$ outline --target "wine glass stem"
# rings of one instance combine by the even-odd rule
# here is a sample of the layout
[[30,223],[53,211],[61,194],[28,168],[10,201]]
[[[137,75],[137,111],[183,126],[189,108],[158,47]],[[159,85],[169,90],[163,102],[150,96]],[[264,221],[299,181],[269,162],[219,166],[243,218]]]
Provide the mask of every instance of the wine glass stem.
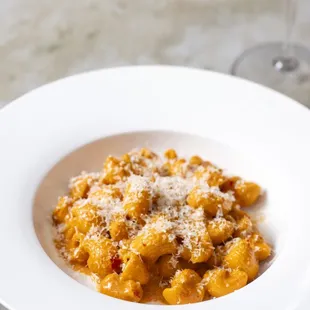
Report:
[[285,55],[289,56],[290,52],[291,39],[292,33],[296,18],[296,12],[297,0],[285,0],[285,18],[286,28],[284,42],[283,49],[284,55]]
[[291,39],[293,28],[295,24],[297,7],[297,0],[284,0],[285,10],[285,35],[283,44],[282,55],[279,55],[274,59],[273,64],[276,70],[283,72],[291,72],[297,69],[299,65],[299,63],[292,53]]

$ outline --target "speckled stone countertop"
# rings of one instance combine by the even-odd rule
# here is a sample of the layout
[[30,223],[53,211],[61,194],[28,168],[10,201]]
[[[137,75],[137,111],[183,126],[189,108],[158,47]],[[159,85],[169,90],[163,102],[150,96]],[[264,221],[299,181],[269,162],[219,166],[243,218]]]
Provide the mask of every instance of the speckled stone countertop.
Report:
[[[0,107],[29,90],[53,80],[80,72],[99,68],[132,64],[167,64],[207,68],[222,72],[229,72],[232,62],[247,48],[259,43],[281,40],[284,36],[283,0],[72,0],[1,0],[0,5]],[[310,47],[310,0],[299,0],[296,26],[293,35],[294,41]],[[294,98],[310,106],[310,94],[302,97],[295,93]]]
[[[217,71],[228,72],[233,61],[242,51],[258,43],[281,40],[284,35],[283,0],[129,0],[53,0],[1,0],[0,5],[0,57],[1,61],[0,80],[0,105],[6,103],[29,90],[53,80],[76,73],[97,68],[135,64],[169,64],[209,68]],[[310,0],[299,0],[297,21],[293,36],[296,41],[310,47]],[[299,98],[297,93],[296,98],[310,105],[310,98]]]

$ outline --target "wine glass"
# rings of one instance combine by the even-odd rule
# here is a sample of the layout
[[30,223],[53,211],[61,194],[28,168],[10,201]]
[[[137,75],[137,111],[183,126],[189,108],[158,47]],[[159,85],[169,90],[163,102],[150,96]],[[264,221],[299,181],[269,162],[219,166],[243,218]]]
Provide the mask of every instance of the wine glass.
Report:
[[310,51],[305,47],[300,45],[292,44],[291,39],[292,31],[295,23],[298,0],[285,0],[285,16],[286,28],[285,37],[283,42],[278,42],[268,43],[254,47],[246,51],[236,59],[232,66],[231,73],[237,76],[242,77],[275,89],[293,98],[310,107]]

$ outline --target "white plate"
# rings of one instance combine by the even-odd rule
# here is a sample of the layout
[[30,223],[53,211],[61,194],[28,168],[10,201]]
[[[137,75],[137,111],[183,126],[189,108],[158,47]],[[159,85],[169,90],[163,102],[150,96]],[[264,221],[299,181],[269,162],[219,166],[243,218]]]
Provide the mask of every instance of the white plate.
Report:
[[[0,302],[14,310],[98,309],[142,309],[145,305],[124,302],[95,292],[67,276],[68,271],[55,256],[51,246],[50,225],[47,218],[58,195],[66,190],[66,182],[68,178],[84,169],[99,169],[106,154],[127,151],[132,147],[146,144],[158,150],[173,146],[182,154],[200,153],[228,170],[259,182],[267,190],[267,201],[260,211],[266,216],[262,228],[276,248],[276,259],[264,274],[246,287],[230,295],[204,303],[182,306],[188,309],[204,308],[222,310],[238,303],[238,309],[258,310],[271,308],[285,310],[300,309],[310,289],[309,278],[310,255],[309,194],[310,148],[309,144],[310,122],[310,112],[286,97],[252,83],[216,73],[180,68],[158,67],[139,67],[133,68],[112,69],[79,75],[44,86],[18,99],[0,112],[0,254]],[[60,161],[64,156],[77,149],[70,156]]]

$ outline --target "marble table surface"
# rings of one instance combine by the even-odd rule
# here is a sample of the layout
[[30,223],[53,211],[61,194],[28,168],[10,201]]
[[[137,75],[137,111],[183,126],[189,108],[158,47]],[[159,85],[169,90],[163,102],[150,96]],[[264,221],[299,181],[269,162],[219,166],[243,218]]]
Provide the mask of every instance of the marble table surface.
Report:
[[[2,0],[0,4],[0,18],[1,22],[0,33],[0,106],[33,88],[62,77],[88,70],[113,66],[151,64],[168,64],[206,68],[223,72],[229,72],[233,60],[247,48],[263,42],[281,40],[284,36],[283,5],[287,0],[133,0]],[[310,0],[296,0],[299,2],[296,25],[293,34],[294,41],[310,47]],[[308,95],[292,94],[296,99],[310,106],[310,90]]]
[[[0,0],[0,107],[29,90],[56,79],[83,71],[112,66],[152,64],[166,64],[205,68],[228,73],[234,59],[246,49],[259,43],[282,40],[284,36],[283,0],[104,0]],[[293,40],[310,48],[310,0],[299,0],[296,23],[293,34]],[[310,91],[304,96],[295,93],[293,97],[310,107]]]

